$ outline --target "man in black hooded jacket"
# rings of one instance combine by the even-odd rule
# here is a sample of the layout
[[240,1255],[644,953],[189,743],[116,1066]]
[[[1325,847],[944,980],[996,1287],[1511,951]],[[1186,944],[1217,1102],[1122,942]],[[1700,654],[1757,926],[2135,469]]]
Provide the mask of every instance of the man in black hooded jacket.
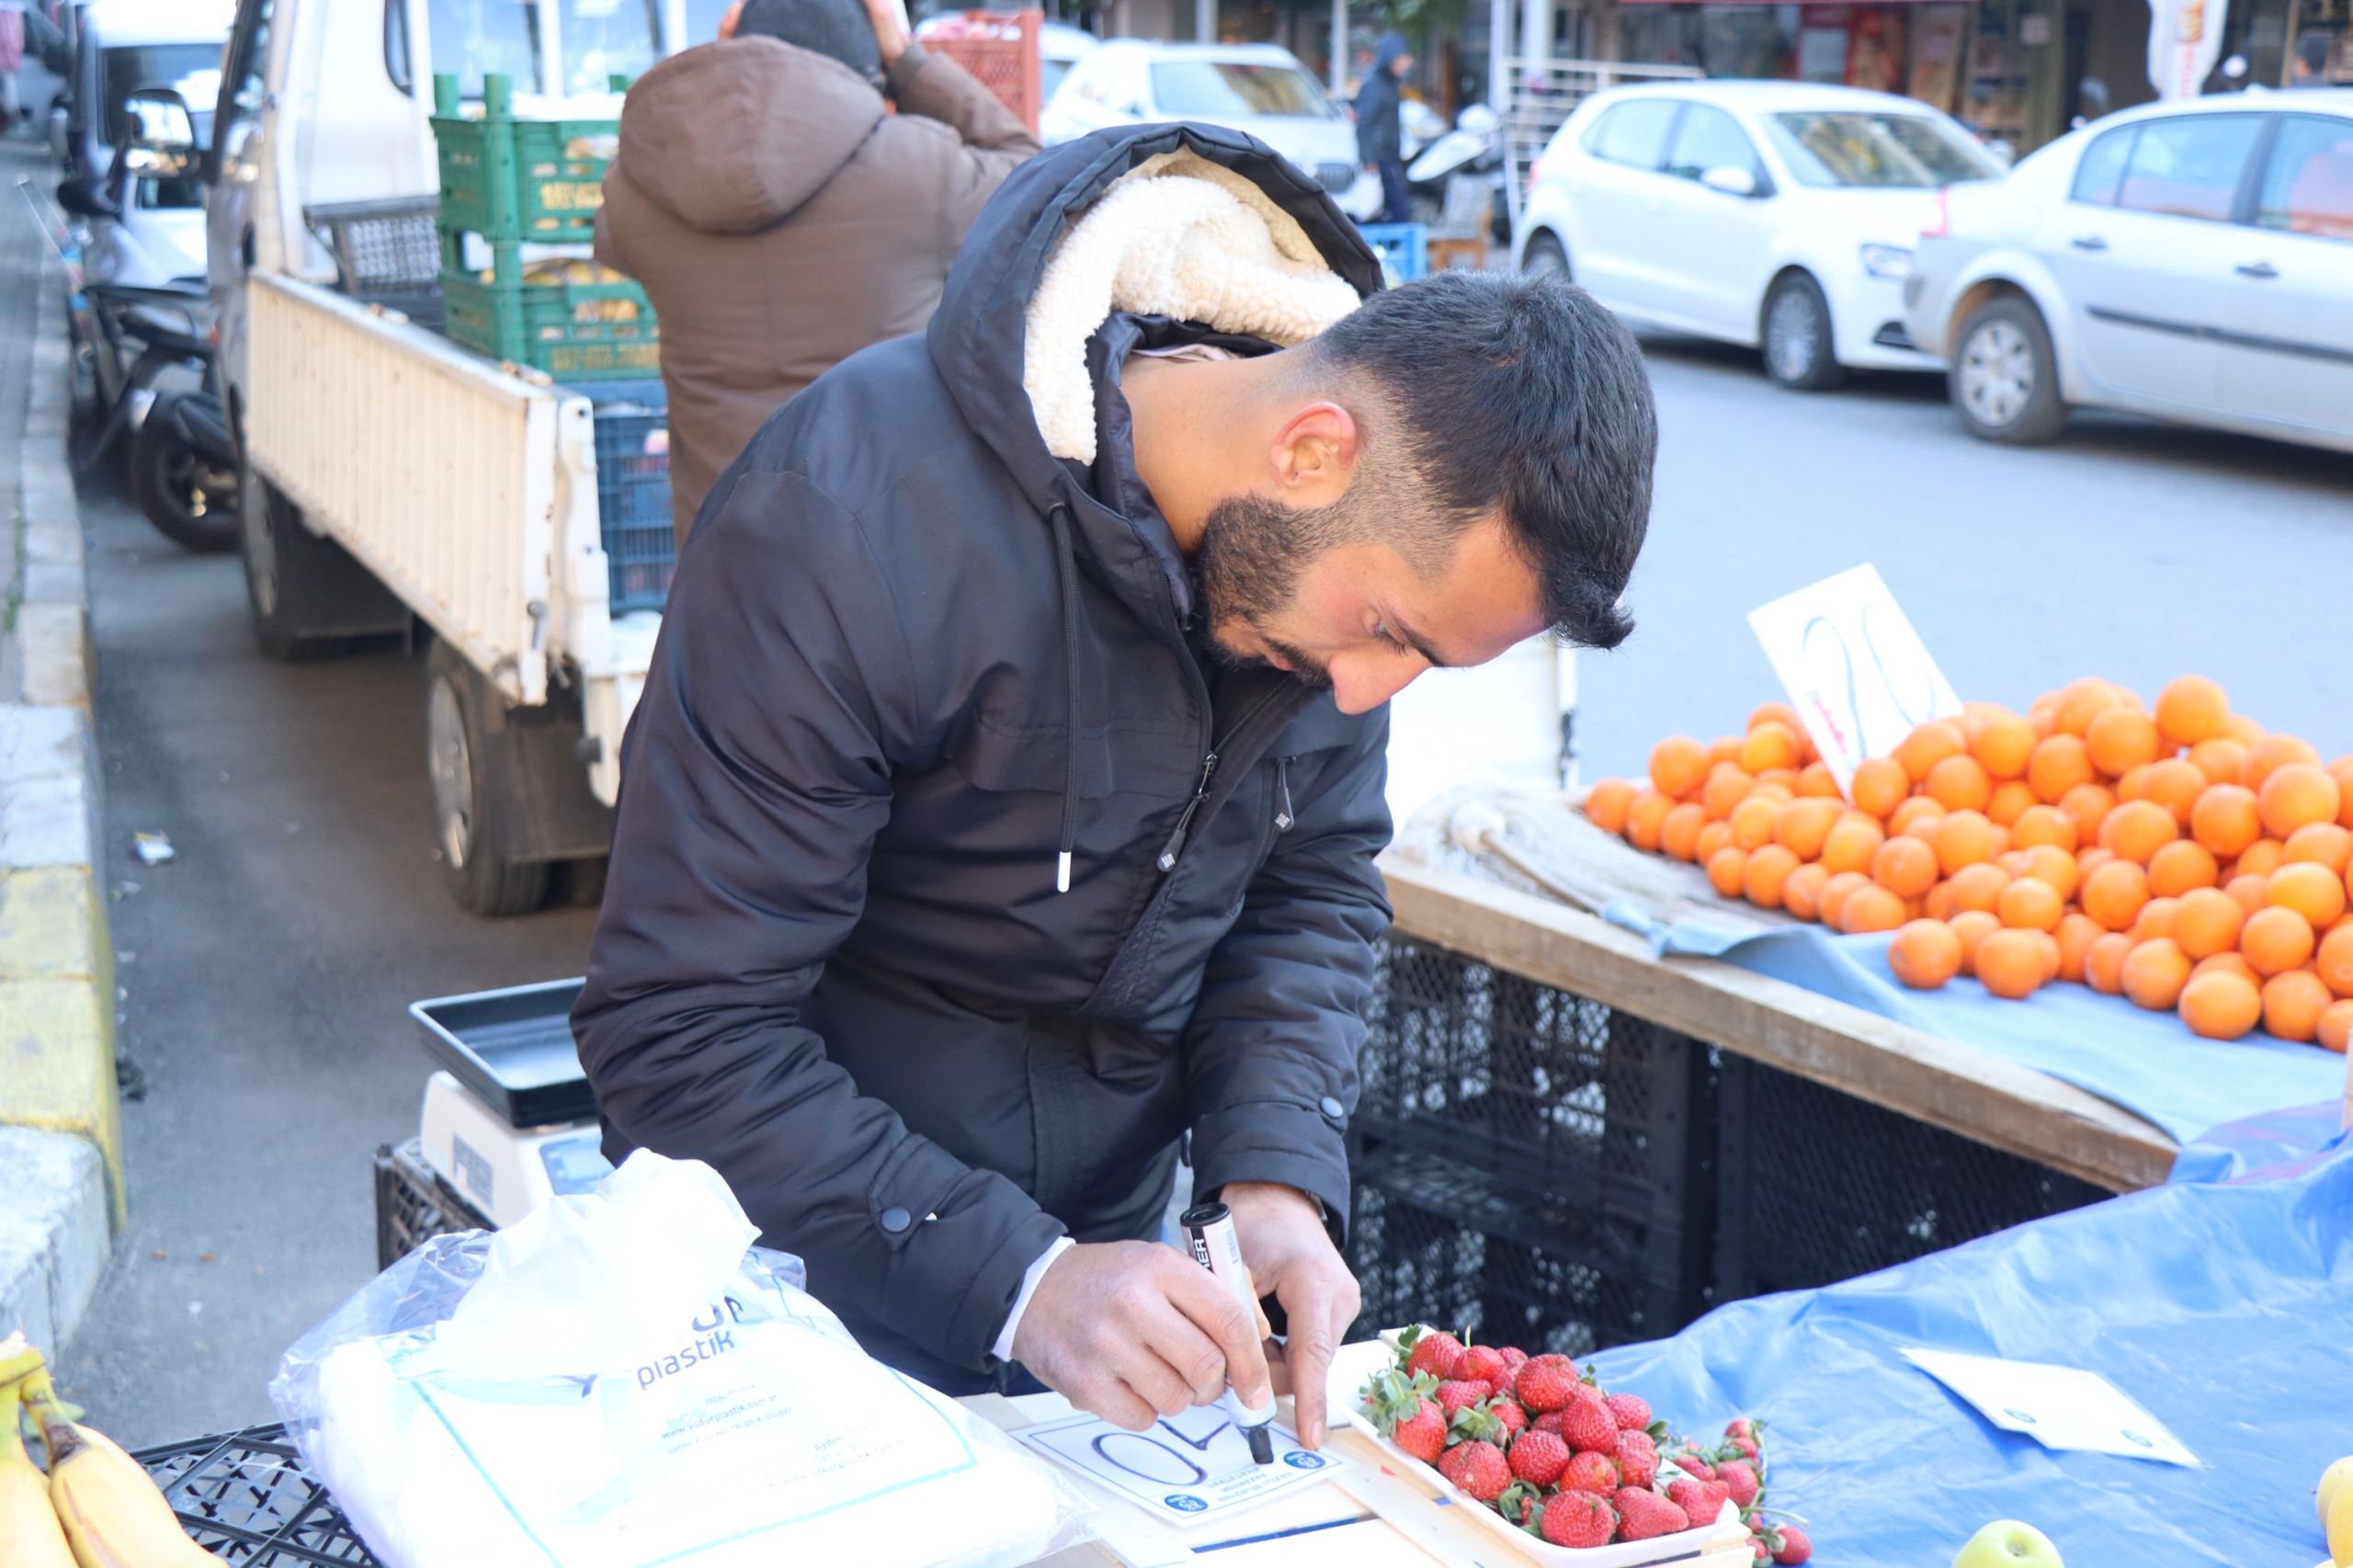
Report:
[[[1630,630],[1618,604],[1645,530],[1655,426],[1638,349],[1612,316],[1560,281],[1455,274],[1380,295],[1377,262],[1321,189],[1246,135],[1200,126],[1098,132],[1026,164],[983,211],[927,331],[853,356],[776,414],[711,490],[681,559],[658,649],[628,736],[611,869],[575,1029],[616,1160],[635,1145],[710,1162],[873,1354],[953,1393],[1042,1379],[1083,1407],[1137,1429],[1234,1386],[1252,1403],[1272,1383],[1299,1388],[1302,1437],[1322,1437],[1324,1369],[1358,1300],[1339,1252],[1350,1200],[1343,1141],[1385,899],[1373,858],[1391,835],[1383,799],[1386,698],[1433,664],[1475,665],[1546,629],[1607,647]],[[1025,312],[1055,241],[1112,182],[1155,155],[1186,150],[1256,184],[1368,303],[1291,350],[1165,318],[1112,313],[1087,344],[1098,435],[1092,463],[1051,456],[1024,388]],[[1198,1192],[1228,1202],[1254,1278],[1290,1332],[1276,1345],[1158,1234],[1183,1141]]]
[[1413,222],[1410,189],[1403,157],[1402,79],[1415,62],[1404,37],[1390,31],[1380,38],[1370,66],[1352,103],[1360,162],[1367,170],[1377,175],[1382,187],[1383,207],[1378,221],[1388,224]]

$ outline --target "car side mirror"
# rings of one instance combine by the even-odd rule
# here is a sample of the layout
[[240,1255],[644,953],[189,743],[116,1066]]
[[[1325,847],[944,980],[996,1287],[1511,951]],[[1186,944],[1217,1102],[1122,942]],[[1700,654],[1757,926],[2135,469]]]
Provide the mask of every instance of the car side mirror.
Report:
[[1700,182],[1708,187],[1728,195],[1745,198],[1756,195],[1758,188],[1756,177],[1749,170],[1727,165],[1710,168],[1701,174]]
[[82,219],[117,217],[119,210],[106,193],[100,176],[79,175],[67,177],[57,187],[56,199],[60,207],[69,213]]

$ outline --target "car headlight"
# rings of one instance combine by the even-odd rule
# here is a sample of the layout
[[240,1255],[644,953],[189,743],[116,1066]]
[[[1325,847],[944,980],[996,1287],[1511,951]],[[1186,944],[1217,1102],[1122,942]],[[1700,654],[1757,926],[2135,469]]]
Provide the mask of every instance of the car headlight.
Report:
[[1860,247],[1860,257],[1863,267],[1871,277],[1896,281],[1908,278],[1912,273],[1913,253],[1908,248],[1877,244],[1866,244]]

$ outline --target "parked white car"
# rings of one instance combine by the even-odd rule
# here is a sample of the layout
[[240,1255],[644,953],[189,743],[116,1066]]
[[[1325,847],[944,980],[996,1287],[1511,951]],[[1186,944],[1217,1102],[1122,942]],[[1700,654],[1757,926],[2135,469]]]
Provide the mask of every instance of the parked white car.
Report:
[[1762,348],[1767,373],[1783,386],[1812,391],[1837,386],[1848,368],[1935,369],[1940,362],[1915,347],[1903,318],[1903,284],[1911,268],[1913,243],[1940,186],[2000,178],[2002,165],[1956,121],[1915,99],[1839,86],[1720,79],[1621,87],[1595,94],[1574,111],[1537,161],[1515,233],[1515,257],[1525,271],[1563,271],[1629,321]]
[[1952,403],[1964,428],[1987,440],[2029,444],[2057,436],[2072,404],[2098,406],[2353,450],[2353,90],[2222,96],[2119,112],[2027,158],[2005,183],[1947,192],[1918,245],[1907,321],[1922,347],[1949,354]]
[[1290,51],[1274,45],[1172,44],[1133,40],[1108,40],[1074,66],[1041,115],[1041,139],[1051,146],[1104,128],[1157,121],[1189,120],[1240,130],[1266,142],[1344,203],[1360,177],[1354,125],[1325,95],[1321,85]]

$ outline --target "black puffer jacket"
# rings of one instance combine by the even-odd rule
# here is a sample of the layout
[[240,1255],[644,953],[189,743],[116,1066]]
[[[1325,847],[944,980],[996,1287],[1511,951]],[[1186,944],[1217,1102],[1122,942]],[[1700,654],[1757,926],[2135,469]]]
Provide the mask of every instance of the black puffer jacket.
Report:
[[[1066,217],[1144,158],[1187,144],[1266,187],[1360,292],[1379,286],[1375,262],[1322,191],[1263,145],[1235,132],[1167,125],[1090,137],[1018,169],[976,223],[928,332],[855,355],[781,409],[714,486],[684,551],[649,679],[628,736],[613,859],[575,1029],[616,1158],[635,1144],[709,1161],[728,1178],[767,1242],[804,1256],[813,1286],[879,1356],[951,1386],[983,1369],[1027,1267],[1065,1229],[1084,1241],[1154,1235],[1185,1129],[1199,1184],[1281,1181],[1347,1211],[1342,1128],[1353,1103],[1373,945],[1389,917],[1372,856],[1385,841],[1385,710],[1352,719],[1277,671],[1221,672],[1205,661],[1187,567],[1131,471],[1123,400],[1101,396],[1106,457],[1092,472],[1048,454],[1022,388],[1023,311]],[[1137,336],[1183,337],[1186,328],[1116,316],[1092,346],[1099,385]],[[1072,848],[1069,892],[1056,892],[1058,850]]]

